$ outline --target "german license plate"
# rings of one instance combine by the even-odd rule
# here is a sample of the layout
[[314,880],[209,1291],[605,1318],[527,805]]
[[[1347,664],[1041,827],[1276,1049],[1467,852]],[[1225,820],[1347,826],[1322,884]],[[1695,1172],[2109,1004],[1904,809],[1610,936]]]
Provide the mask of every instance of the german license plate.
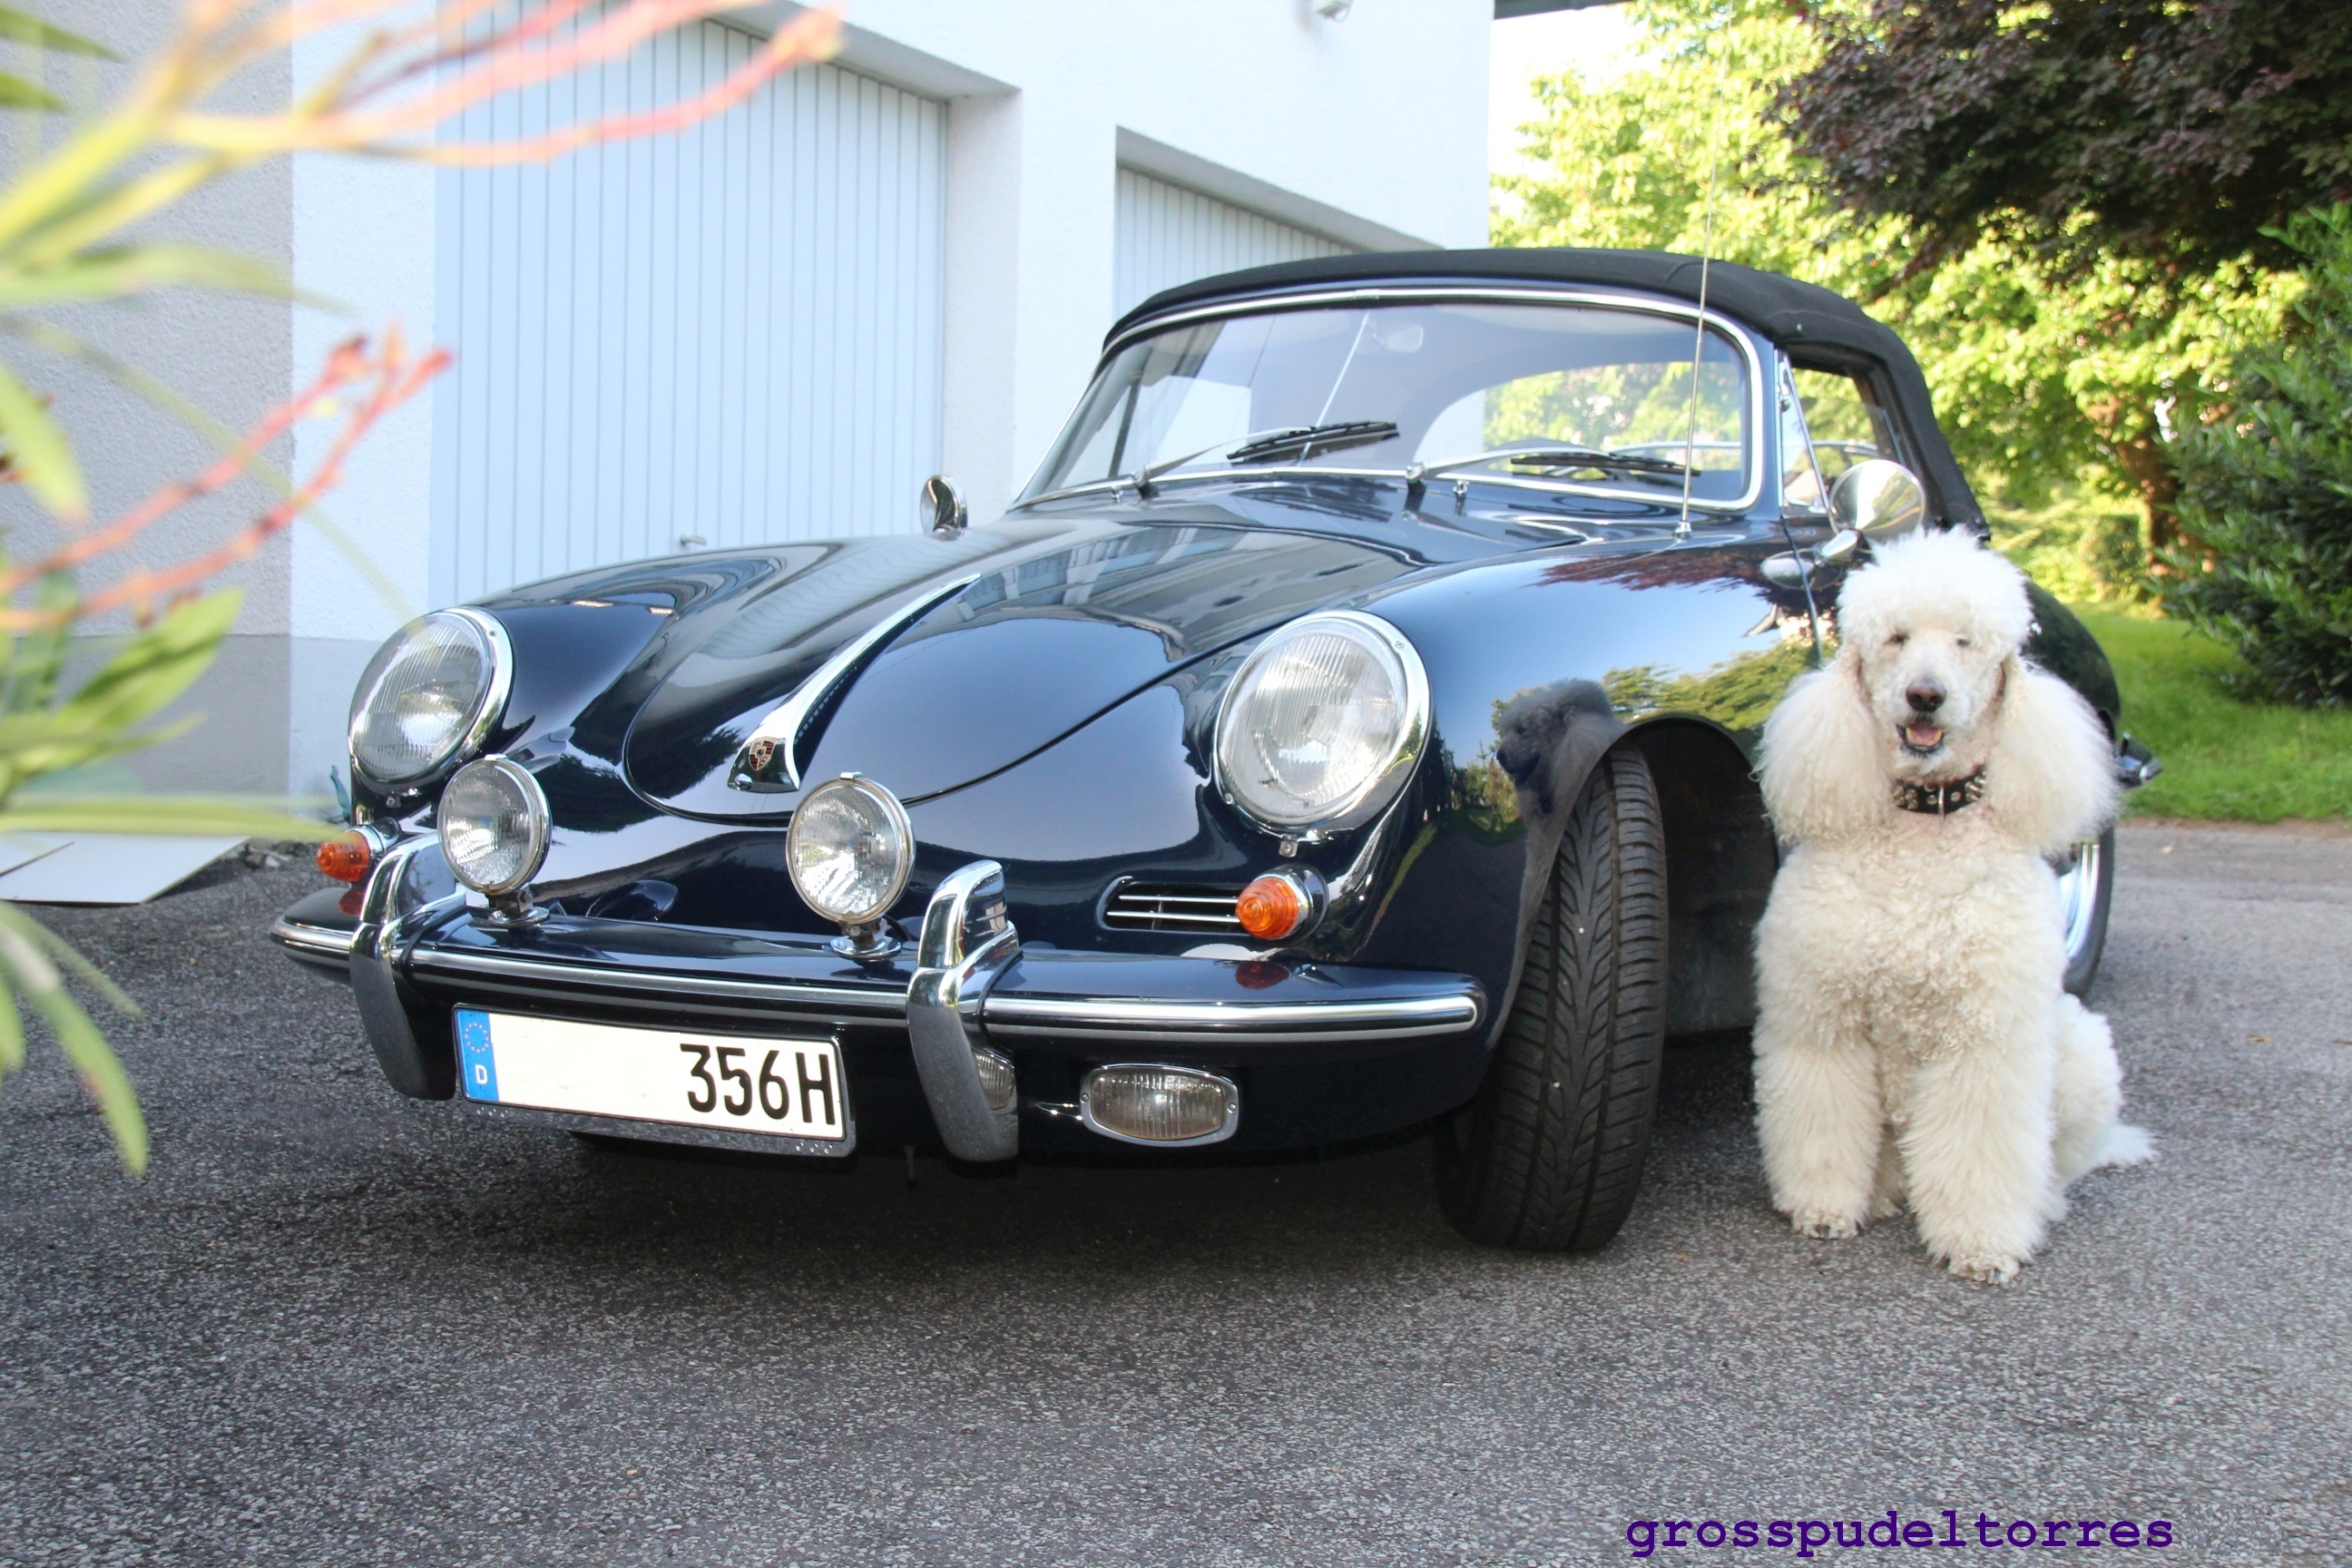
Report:
[[748,1038],[583,1023],[461,1008],[455,1014],[463,1093],[472,1100],[646,1121],[667,1122],[802,1139],[840,1141],[847,1137],[848,1113],[838,1047],[830,1038]]

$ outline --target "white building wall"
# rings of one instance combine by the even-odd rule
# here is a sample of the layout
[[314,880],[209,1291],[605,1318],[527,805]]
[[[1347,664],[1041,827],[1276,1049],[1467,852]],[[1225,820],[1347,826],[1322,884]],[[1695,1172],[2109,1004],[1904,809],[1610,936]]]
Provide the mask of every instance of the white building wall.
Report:
[[[454,603],[564,572],[695,548],[910,529],[919,485],[940,466],[946,110],[940,101],[829,65],[778,78],[735,111],[676,136],[597,149],[554,164],[451,172],[442,175],[440,320],[458,361],[436,399],[430,599]],[[755,37],[707,21],[583,79],[480,107],[461,129],[469,141],[504,139],[707,90],[751,59]]]
[[1155,293],[1201,277],[1276,263],[1344,253],[1359,247],[1124,166],[1118,171],[1113,310],[1119,316]]
[[[938,462],[964,485],[979,521],[996,515],[1040,460],[1084,384],[1120,302],[1118,188],[1122,167],[1353,248],[1483,245],[1486,217],[1485,127],[1491,0],[1360,0],[1343,23],[1294,0],[856,0],[842,68],[944,105]],[[455,529],[435,531],[436,418],[468,384],[458,372],[373,433],[328,510],[367,559],[356,566],[317,531],[293,541],[289,587],[271,605],[269,630],[290,639],[289,686],[253,722],[282,731],[289,784],[310,794],[340,758],[343,703],[360,662],[401,619],[498,574],[488,557],[467,568]],[[303,375],[339,336],[397,317],[418,344],[467,342],[463,321],[445,320],[436,276],[453,242],[431,171],[304,157],[293,169],[290,264],[299,286],[348,306],[349,316],[295,312],[293,375]],[[833,507],[827,532],[913,527],[912,485],[892,479]],[[793,506],[765,521],[746,498],[712,542],[798,528]],[[534,557],[511,563],[518,575],[559,568],[542,493]],[[646,548],[663,548],[674,525],[647,504],[638,516]],[[580,182],[584,155],[531,176],[551,189]],[[742,26],[766,31],[798,7],[781,4],[740,14]],[[318,46],[295,60],[296,79],[314,79],[334,51]],[[298,458],[309,462],[331,433],[322,424],[297,434]],[[540,327],[541,356],[564,353]]]

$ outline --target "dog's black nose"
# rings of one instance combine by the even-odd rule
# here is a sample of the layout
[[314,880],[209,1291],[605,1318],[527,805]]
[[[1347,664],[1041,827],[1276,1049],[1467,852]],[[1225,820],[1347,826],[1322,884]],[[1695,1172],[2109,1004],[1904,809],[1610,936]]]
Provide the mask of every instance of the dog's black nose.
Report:
[[1945,689],[1934,682],[1923,681],[1908,686],[1906,694],[1910,707],[1916,712],[1923,715],[1931,714],[1940,708],[1947,696]]

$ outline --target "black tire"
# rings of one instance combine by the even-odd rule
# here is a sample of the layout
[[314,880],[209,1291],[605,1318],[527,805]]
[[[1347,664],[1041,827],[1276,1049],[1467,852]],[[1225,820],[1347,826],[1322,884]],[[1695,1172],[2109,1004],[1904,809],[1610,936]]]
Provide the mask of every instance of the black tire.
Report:
[[1485,1083],[1471,1104],[1435,1129],[1435,1172],[1441,1205],[1448,1220],[1468,1238],[1491,1245],[1534,1250],[1589,1250],[1607,1245],[1626,1219],[1639,1193],[1662,1068],[1667,941],[1666,856],[1660,808],[1648,767],[1638,750],[1622,745],[1593,769],[1563,831],[1549,885],[1535,920],[1519,988]]
[[[2091,879],[2089,906],[2080,922],[2069,922],[2064,990],[2078,997],[2086,996],[2098,971],[2106,936],[2116,878],[2116,832],[2110,826],[2095,843],[2083,847],[2096,857],[2095,871]],[[2069,868],[2060,867],[2062,877]]]

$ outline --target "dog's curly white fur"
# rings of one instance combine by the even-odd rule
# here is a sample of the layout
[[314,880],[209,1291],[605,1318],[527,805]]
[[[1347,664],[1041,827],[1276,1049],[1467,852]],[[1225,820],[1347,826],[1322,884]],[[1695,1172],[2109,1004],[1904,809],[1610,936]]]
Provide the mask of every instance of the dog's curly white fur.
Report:
[[[2032,616],[2022,574],[1966,534],[1930,532],[1890,545],[1846,584],[1838,606],[1843,643],[1832,663],[1798,681],[1766,724],[1760,780],[1776,831],[1791,845],[1758,933],[1757,1102],[1763,1157],[1775,1204],[1805,1236],[1844,1238],[1907,1203],[1925,1244],[1958,1276],[2008,1281],[2063,1213],[2065,1187],[2089,1168],[2150,1157],[2146,1133],[2117,1122],[2121,1078],[2107,1024],[2063,992],[2064,942],[2051,859],[2098,833],[2115,812],[2117,784],[2104,725],[2072,688],[2021,658]],[[1941,815],[1899,808],[1898,787],[1945,785],[1981,775],[1978,800]]]

